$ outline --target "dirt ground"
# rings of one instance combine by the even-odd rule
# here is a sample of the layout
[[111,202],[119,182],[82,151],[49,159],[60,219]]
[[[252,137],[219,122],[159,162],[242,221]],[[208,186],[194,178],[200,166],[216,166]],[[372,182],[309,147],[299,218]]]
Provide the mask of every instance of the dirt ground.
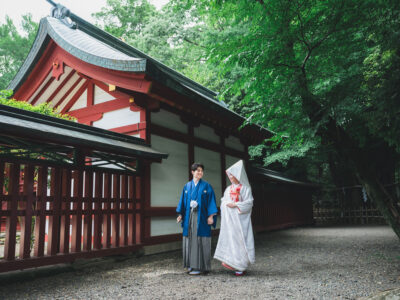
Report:
[[207,275],[197,276],[189,276],[183,271],[180,251],[141,257],[129,256],[120,261],[104,263],[89,264],[79,268],[69,267],[62,272],[33,279],[16,274],[0,274],[0,299],[230,299],[234,298],[249,299],[353,299],[374,295],[383,291],[400,287],[400,242],[391,229],[386,226],[365,227],[295,228],[256,235],[256,262],[244,277],[236,277],[230,272],[223,269],[218,261],[213,260],[212,265],[213,271]]

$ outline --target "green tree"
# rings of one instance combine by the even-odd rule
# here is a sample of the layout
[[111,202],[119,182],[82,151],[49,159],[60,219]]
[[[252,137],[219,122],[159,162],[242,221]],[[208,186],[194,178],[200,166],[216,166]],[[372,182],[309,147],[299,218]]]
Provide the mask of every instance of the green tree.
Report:
[[5,24],[0,24],[0,90],[5,89],[13,78],[24,61],[35,38],[38,27],[38,24],[32,20],[32,16],[30,14],[22,16],[21,26],[22,24],[23,35],[19,32],[11,19],[7,15]]
[[242,103],[251,104],[254,108],[248,116],[249,122],[257,123],[277,133],[269,142],[276,146],[275,150],[266,149],[264,144],[253,149],[253,154],[268,154],[265,158],[266,164],[276,161],[285,162],[294,157],[302,157],[315,150],[321,158],[328,158],[327,152],[342,164],[358,179],[396,233],[400,238],[400,219],[398,199],[386,189],[385,184],[394,182],[395,164],[399,161],[399,137],[400,124],[398,116],[400,111],[399,62],[400,3],[396,1],[347,0],[308,0],[302,1],[280,0],[237,1],[219,0],[190,0],[180,2],[181,9],[196,8],[210,26],[219,26],[229,33],[224,39],[216,39],[208,45],[208,53],[216,65],[220,65],[222,74],[227,74],[239,66],[247,70],[231,87],[232,94],[243,95]]

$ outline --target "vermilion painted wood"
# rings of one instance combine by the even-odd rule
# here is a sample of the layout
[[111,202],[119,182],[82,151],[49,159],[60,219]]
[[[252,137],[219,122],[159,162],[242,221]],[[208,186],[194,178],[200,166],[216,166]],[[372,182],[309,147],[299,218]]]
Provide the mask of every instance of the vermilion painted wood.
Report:
[[10,216],[6,216],[6,235],[4,249],[4,258],[7,260],[15,260],[16,240],[17,218],[17,211],[19,187],[20,164],[12,164],[10,168],[9,193],[12,197],[10,202],[9,200],[7,204],[7,208],[10,212]]
[[20,242],[19,257],[24,259],[30,257],[31,234],[32,224],[32,216],[33,212],[32,210],[34,194],[33,195],[34,185],[34,170],[35,172],[34,166],[30,165],[25,165],[24,172],[24,195],[26,198],[26,202],[23,203],[23,207],[21,204],[21,209],[25,211],[25,217],[21,218],[21,229]]
[[62,210],[60,228],[60,252],[64,254],[69,253],[70,225],[70,215],[71,193],[71,170],[67,169],[64,169],[62,179],[62,195],[63,199],[62,204]]
[[69,73],[57,87],[54,91],[45,102],[50,103],[63,87],[68,83],[71,78],[76,72],[73,70],[72,69]]
[[49,219],[48,231],[48,235],[47,254],[50,255],[56,255],[59,251],[60,216],[62,183],[62,172],[61,168],[52,168],[51,172],[51,176],[50,183],[51,181],[50,190],[50,196],[53,197],[53,201],[50,202],[50,208],[53,212]]
[[101,114],[112,111],[131,106],[129,102],[129,97],[126,97],[108,101],[103,103],[96,104],[90,107],[87,107],[79,109],[69,112],[69,115],[73,116],[79,119],[88,117],[92,115]]
[[46,218],[45,214],[46,210],[47,194],[47,177],[48,171],[47,167],[41,166],[38,171],[37,199],[36,207],[36,211],[38,211],[35,224],[35,228],[34,257],[42,257],[44,254],[45,230]]
[[133,211],[128,215],[128,231],[129,229],[128,244],[132,246],[135,242],[136,234],[136,219],[135,221],[136,211],[135,183],[136,179],[135,176],[129,176],[128,178],[129,194],[129,200],[128,208]]
[[143,190],[141,182],[141,177],[136,177],[136,199],[138,199],[138,203],[136,205],[136,212],[137,210],[136,219],[136,229],[137,227],[136,234],[136,242],[138,243],[142,243],[143,241],[143,233],[144,229],[142,224],[143,216],[141,209],[144,205],[142,203],[143,195],[142,190]]
[[128,245],[128,176],[126,175],[122,175],[121,178],[121,207],[124,212],[123,213],[120,218],[121,228],[121,234],[120,232],[121,239],[120,244],[126,246]]
[[112,193],[113,203],[113,210],[114,212],[112,216],[112,246],[117,248],[120,244],[120,205],[121,201],[120,196],[120,190],[121,186],[120,183],[120,179],[121,175],[115,175],[114,173],[113,178],[113,189]]
[[44,53],[30,74],[28,78],[20,88],[16,92],[16,99],[27,101],[38,88],[52,70],[54,61],[58,61],[93,79],[127,89],[145,93],[149,91],[151,85],[151,81],[147,80],[144,73],[137,73],[111,70],[93,65],[82,61],[61,48],[52,41],[50,41]]
[[55,46],[55,42],[50,42],[32,72],[29,74],[27,79],[17,91],[15,91],[14,98],[18,100],[28,101],[37,90],[50,73],[52,70],[52,64],[54,57],[53,51]]
[[58,108],[64,101],[72,92],[81,81],[82,79],[80,76],[67,91],[58,101],[54,106],[54,108]]
[[91,171],[87,171],[86,169],[85,174],[85,180],[84,203],[84,208],[86,211],[84,215],[84,219],[83,242],[83,250],[86,251],[90,251],[92,247],[91,248],[92,238],[92,214],[93,192],[93,172]]
[[119,90],[109,91],[109,86],[106,84],[100,81],[93,78],[92,77],[92,82],[94,82],[96,86],[100,88],[107,93],[111,95],[117,99],[122,99],[132,97],[128,94],[120,91]]
[[61,110],[61,113],[65,113],[68,112],[77,101],[79,98],[84,92],[87,88],[89,84],[89,83],[87,80],[77,91],[73,96],[68,102],[65,107]]
[[95,172],[94,184],[95,188],[94,193],[94,214],[95,212],[94,219],[94,224],[93,229],[94,227],[93,244],[93,249],[100,249],[102,248],[101,244],[102,234],[102,223],[103,211],[101,206],[102,202],[103,177],[103,173],[101,172]]
[[94,85],[92,81],[89,81],[88,85],[87,94],[87,107],[92,107],[94,104]]
[[101,257],[126,253],[130,253],[142,248],[142,245],[138,244],[135,245],[124,247],[97,250],[93,250],[89,252],[85,252],[66,254],[61,254],[54,256],[49,256],[38,258],[31,258],[24,260],[19,260],[9,261],[0,262],[0,273],[5,272],[24,269],[56,264],[72,262],[77,259],[86,258],[92,258]]
[[104,211],[106,215],[105,218],[103,215],[103,248],[110,248],[111,244],[111,174],[105,172],[104,177],[104,207],[103,211]]
[[143,93],[147,93],[149,90],[152,82],[147,80],[144,73],[137,73],[112,70],[90,64],[83,61],[75,57],[63,49],[58,46],[54,51],[55,57],[60,57],[63,62],[67,65],[71,67],[79,72],[84,74],[92,78],[100,81],[130,90],[132,90]]
[[52,76],[58,81],[60,77],[64,72],[64,63],[56,60],[54,62],[53,60],[52,71]]
[[83,181],[83,170],[75,170],[73,175],[74,179],[74,186],[73,193],[74,199],[73,208],[76,212],[76,215],[73,215],[71,224],[72,226],[71,251],[72,252],[81,252],[81,247],[82,215],[82,203]]
[[39,99],[52,83],[53,82],[55,78],[53,77],[52,76],[40,90],[30,103],[33,105],[39,100]]

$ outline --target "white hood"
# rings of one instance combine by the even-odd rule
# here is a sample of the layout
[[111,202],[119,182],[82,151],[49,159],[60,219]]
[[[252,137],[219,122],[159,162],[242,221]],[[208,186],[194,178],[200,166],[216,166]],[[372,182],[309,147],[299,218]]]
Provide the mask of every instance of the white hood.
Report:
[[251,189],[251,187],[245,170],[243,160],[240,160],[226,170],[226,173],[232,174],[242,185],[246,185],[247,187]]

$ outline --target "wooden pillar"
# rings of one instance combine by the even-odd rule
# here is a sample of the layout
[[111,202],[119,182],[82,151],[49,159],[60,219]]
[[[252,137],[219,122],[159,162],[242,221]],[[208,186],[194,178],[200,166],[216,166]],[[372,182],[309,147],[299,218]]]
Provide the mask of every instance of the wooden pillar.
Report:
[[194,154],[194,145],[193,141],[194,133],[194,126],[191,124],[189,124],[188,127],[188,133],[190,138],[188,142],[188,168],[188,179],[189,181],[192,179],[191,166],[194,162],[195,159]]

